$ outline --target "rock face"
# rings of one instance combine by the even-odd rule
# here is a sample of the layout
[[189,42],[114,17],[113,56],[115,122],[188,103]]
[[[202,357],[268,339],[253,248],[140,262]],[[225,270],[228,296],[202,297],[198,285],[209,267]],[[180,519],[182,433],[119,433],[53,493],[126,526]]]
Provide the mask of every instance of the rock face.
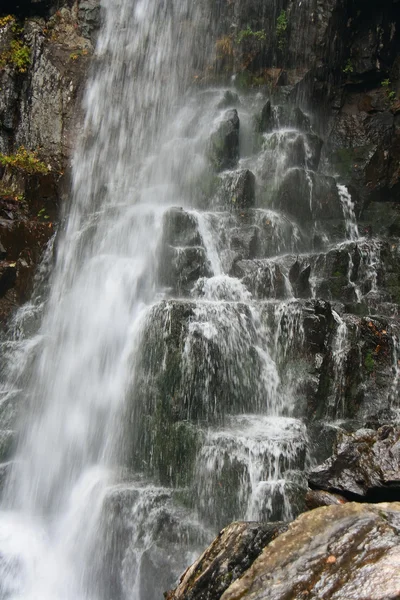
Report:
[[[225,559],[225,548],[231,547],[240,549],[237,559],[246,554],[244,548],[247,543],[239,538],[244,530],[246,536],[249,531],[239,524],[225,529],[201,558],[187,572],[174,592],[167,595],[170,600],[175,598],[237,600],[241,599],[262,600],[282,600],[290,598],[323,598],[335,600],[385,600],[400,596],[400,503],[371,505],[350,503],[346,505],[323,507],[301,515],[286,531],[271,541],[245,572],[238,577],[233,565],[231,570],[229,561],[235,561],[234,553],[229,552]],[[216,574],[231,573],[233,583],[226,575],[223,587]],[[230,536],[239,537],[232,542]],[[220,564],[226,559],[222,570]]]
[[[7,157],[17,156],[22,151],[41,160],[41,172],[14,161],[4,166],[0,164],[0,187],[1,235],[4,251],[0,265],[3,274],[0,295],[0,320],[4,326],[13,310],[29,298],[32,291],[33,276],[48,241],[54,232],[53,224],[57,217],[68,186],[70,155],[75,142],[81,114],[79,107],[96,31],[99,24],[99,5],[98,1],[47,1],[3,4],[0,11],[0,153]],[[11,52],[12,44],[18,44],[25,54],[25,64],[15,63]],[[19,19],[8,16],[8,11]]]
[[311,487],[341,494],[348,498],[361,498],[373,501],[398,498],[400,493],[400,428],[388,425],[375,431],[366,429],[347,434],[340,434],[333,456],[313,470],[309,476],[309,483]]

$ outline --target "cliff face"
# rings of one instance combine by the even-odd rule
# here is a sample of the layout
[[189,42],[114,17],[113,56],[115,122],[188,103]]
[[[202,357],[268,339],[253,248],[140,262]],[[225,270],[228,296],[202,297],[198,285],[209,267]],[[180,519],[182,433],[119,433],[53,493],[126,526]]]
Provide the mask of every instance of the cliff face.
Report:
[[0,318],[4,324],[15,307],[28,299],[32,289],[33,275],[46,244],[54,232],[54,227],[67,185],[71,153],[81,118],[80,100],[93,48],[93,36],[98,25],[99,7],[97,2],[84,1],[80,2],[22,2],[12,7],[12,16],[7,13],[9,6],[4,6],[0,15],[0,150],[3,159],[0,163],[0,238],[3,249],[0,267]]

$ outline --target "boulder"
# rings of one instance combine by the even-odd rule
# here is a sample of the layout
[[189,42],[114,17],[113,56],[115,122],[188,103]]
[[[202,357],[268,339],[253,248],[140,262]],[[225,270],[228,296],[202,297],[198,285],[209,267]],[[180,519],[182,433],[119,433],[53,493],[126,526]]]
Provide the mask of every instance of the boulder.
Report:
[[381,500],[398,498],[400,494],[400,428],[386,424],[377,431],[365,429],[358,430],[354,433],[340,433],[336,448],[332,457],[311,471],[309,478],[310,487],[338,493],[348,498],[364,498],[370,500]]
[[219,124],[217,130],[211,135],[208,152],[209,160],[216,171],[220,171],[226,169],[231,169],[235,167],[238,161],[239,155],[239,129],[240,123],[238,114],[236,109],[232,109],[225,112],[223,119]]
[[[400,596],[400,503],[384,503],[376,505],[347,503],[318,508],[302,515],[283,532],[281,523],[267,525],[234,523],[223,530],[198,560],[184,573],[177,588],[165,595],[168,600],[281,600],[311,598],[330,600],[386,600]],[[260,553],[259,544],[264,544],[264,548]]]
[[221,185],[213,201],[214,206],[226,209],[239,211],[248,209],[254,207],[255,201],[255,176],[249,169],[241,169],[236,171],[226,173],[221,178]]
[[385,600],[400,596],[400,503],[382,504],[374,506],[350,503],[340,506],[332,506],[320,508],[300,516],[287,531],[271,542],[241,578],[232,583],[220,598],[224,600],[254,599],[261,600],[282,600],[290,598],[323,598],[327,600],[370,600]]
[[183,574],[177,587],[164,595],[167,600],[193,600],[197,599],[208,600],[219,598],[231,583],[240,577],[259,555],[268,543],[287,529],[287,525],[283,523],[270,523],[234,522],[221,531],[218,536],[197,561]]

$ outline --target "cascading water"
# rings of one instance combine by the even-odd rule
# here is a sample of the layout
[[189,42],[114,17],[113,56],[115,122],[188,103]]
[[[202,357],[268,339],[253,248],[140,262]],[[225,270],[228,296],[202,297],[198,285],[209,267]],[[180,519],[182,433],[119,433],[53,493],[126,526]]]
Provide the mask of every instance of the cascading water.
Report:
[[[341,302],[371,305],[379,301],[380,242],[359,237],[353,204],[348,189],[318,170],[322,144],[305,113],[290,105],[272,107],[256,93],[239,98],[233,90],[191,87],[192,68],[208,65],[208,35],[212,29],[208,9],[189,0],[104,0],[103,23],[97,46],[97,60],[86,92],[84,133],[74,159],[73,198],[65,229],[59,236],[49,295],[21,311],[15,323],[21,328],[27,312],[37,320],[43,312],[40,328],[33,336],[10,344],[9,368],[2,392],[2,442],[13,436],[12,407],[17,406],[22,414],[15,460],[3,466],[7,474],[0,517],[0,599],[153,600],[169,587],[218,529],[233,519],[290,519],[301,510],[310,458],[309,438],[304,416],[310,413],[309,398],[323,396],[328,406],[323,416],[344,417],[345,377],[351,341]],[[398,339],[392,349],[395,371],[391,393],[398,389]],[[316,376],[324,364],[331,380]],[[335,312],[319,297],[338,304]]]

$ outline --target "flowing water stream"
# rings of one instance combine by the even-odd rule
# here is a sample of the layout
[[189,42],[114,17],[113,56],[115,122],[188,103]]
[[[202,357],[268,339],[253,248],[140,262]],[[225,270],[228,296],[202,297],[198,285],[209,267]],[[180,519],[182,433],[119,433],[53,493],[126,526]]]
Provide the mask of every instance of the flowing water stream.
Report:
[[[16,315],[14,341],[8,342],[9,365],[2,390],[2,408],[20,406],[17,450],[12,464],[7,464],[0,521],[0,598],[13,600],[154,599],[161,596],[220,528],[233,519],[289,519],[297,514],[310,463],[309,440],[301,412],[302,384],[310,367],[294,359],[304,351],[308,331],[302,323],[312,311],[312,298],[322,288],[333,245],[361,243],[361,271],[371,280],[370,296],[376,292],[378,248],[359,239],[354,209],[348,189],[316,173],[318,149],[306,117],[298,127],[277,108],[275,130],[262,135],[254,152],[252,122],[263,101],[255,94],[235,100],[242,128],[241,149],[246,149],[237,168],[218,175],[209,168],[209,139],[226,117],[225,89],[191,88],[192,67],[206,61],[208,16],[192,0],[104,0],[103,18],[92,75],[87,85],[83,134],[74,158],[72,200],[63,230],[59,233],[54,268],[49,257],[50,285],[44,276],[39,295]],[[333,374],[338,387],[334,401],[341,408],[347,331],[344,320],[334,312]],[[279,206],[274,199],[281,182],[304,182],[306,226],[290,206]],[[337,229],[325,229],[318,192],[326,186],[336,189],[337,211],[331,219]],[[254,204],[240,208],[240,182],[250,168],[255,174]],[[14,427],[10,415],[4,435]],[[347,285],[354,291],[356,284],[349,275]],[[201,31],[205,52],[198,52]]]

